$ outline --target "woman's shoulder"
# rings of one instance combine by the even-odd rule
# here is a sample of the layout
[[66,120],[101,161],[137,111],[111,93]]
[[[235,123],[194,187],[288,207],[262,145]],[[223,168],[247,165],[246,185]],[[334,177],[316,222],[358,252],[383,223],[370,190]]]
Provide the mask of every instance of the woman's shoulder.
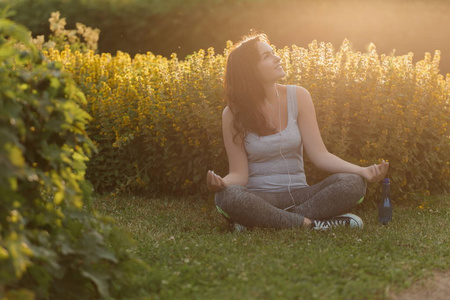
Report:
[[311,101],[311,95],[307,89],[301,86],[295,85],[296,94],[298,103],[300,104],[301,102],[308,101],[308,102]]
[[292,92],[295,91],[295,95],[298,103],[300,104],[303,100],[309,101],[310,98],[311,100],[311,96],[308,90],[305,88],[301,86],[297,85],[284,85],[278,84],[279,88],[287,92],[289,88],[291,90],[290,93],[294,93]]
[[300,94],[309,94],[308,90],[305,88],[301,86],[297,85],[286,85],[278,84],[278,87],[282,90],[287,91],[288,89],[292,89],[296,91],[297,95]]
[[307,89],[301,86],[297,85],[287,85],[286,88],[289,87],[290,90],[291,88],[291,94],[294,90],[295,92],[295,98],[294,98],[296,101],[295,110],[297,110],[299,114],[300,114],[302,110],[304,110],[309,107],[314,106],[312,100],[311,95]]
[[307,93],[309,94],[308,90],[304,87],[297,85],[291,85],[292,87],[296,89],[297,94],[300,93],[302,94]]
[[222,121],[224,124],[227,123],[231,123],[233,121],[234,117],[234,115],[232,111],[229,106],[227,106],[223,109],[222,116]]
[[311,95],[307,89],[303,87],[299,86],[296,86],[296,95],[298,115],[301,115],[305,113],[308,114],[315,114],[314,104]]
[[222,116],[223,118],[226,117],[232,117],[233,115],[233,114],[230,108],[228,107],[230,106],[225,106],[225,107],[222,112]]

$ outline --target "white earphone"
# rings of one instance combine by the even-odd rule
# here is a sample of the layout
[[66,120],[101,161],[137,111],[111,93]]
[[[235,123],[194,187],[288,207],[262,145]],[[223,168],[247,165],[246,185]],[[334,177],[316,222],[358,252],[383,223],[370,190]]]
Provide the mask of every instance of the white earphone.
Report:
[[[279,122],[279,126],[278,131],[280,134],[280,146],[279,150],[280,154],[284,161],[287,169],[289,181],[288,186],[288,191],[293,203],[294,204],[290,206],[284,209],[284,210],[288,211],[296,206],[295,201],[291,193],[290,186],[292,182],[291,179],[289,168],[287,161],[282,152],[283,134],[282,126],[281,121],[281,107],[279,93],[277,89],[276,88],[276,93],[278,102]],[[272,126],[272,127],[276,129],[272,121],[272,119],[269,119],[269,121]],[[273,109],[273,106],[266,100]],[[289,114],[288,117],[289,119]],[[289,120],[288,123],[289,125]]]

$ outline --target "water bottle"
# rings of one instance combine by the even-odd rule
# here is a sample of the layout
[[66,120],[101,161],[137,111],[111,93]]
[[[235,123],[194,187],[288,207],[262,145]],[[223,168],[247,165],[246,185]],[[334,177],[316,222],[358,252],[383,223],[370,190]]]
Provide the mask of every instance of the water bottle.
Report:
[[378,207],[378,212],[379,222],[384,225],[387,225],[392,219],[392,203],[390,193],[390,182],[389,178],[385,178],[383,181],[381,198]]

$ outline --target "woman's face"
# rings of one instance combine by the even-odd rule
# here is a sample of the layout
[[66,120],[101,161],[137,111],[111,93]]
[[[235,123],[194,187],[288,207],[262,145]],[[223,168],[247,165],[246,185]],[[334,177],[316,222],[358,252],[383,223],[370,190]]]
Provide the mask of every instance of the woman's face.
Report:
[[257,66],[261,76],[263,82],[274,82],[286,75],[280,63],[281,59],[275,55],[271,46],[264,42],[258,41],[257,46],[260,55],[260,59]]

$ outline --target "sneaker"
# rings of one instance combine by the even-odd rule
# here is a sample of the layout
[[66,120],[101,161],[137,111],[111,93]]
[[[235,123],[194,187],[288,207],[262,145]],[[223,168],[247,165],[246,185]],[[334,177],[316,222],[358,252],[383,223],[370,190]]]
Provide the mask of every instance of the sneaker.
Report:
[[244,226],[237,223],[234,223],[233,226],[234,231],[237,232],[242,232],[246,231],[247,228]]
[[363,228],[364,224],[361,218],[353,214],[347,213],[349,214],[345,214],[334,217],[328,220],[312,220],[311,228],[313,229],[320,230],[324,230],[332,228],[332,227],[345,226],[352,228]]
[[237,223],[233,223],[228,214],[224,211],[218,206],[216,204],[216,207],[220,214],[225,218],[228,223],[232,225],[234,232],[242,232],[246,231],[247,228],[244,226]]

